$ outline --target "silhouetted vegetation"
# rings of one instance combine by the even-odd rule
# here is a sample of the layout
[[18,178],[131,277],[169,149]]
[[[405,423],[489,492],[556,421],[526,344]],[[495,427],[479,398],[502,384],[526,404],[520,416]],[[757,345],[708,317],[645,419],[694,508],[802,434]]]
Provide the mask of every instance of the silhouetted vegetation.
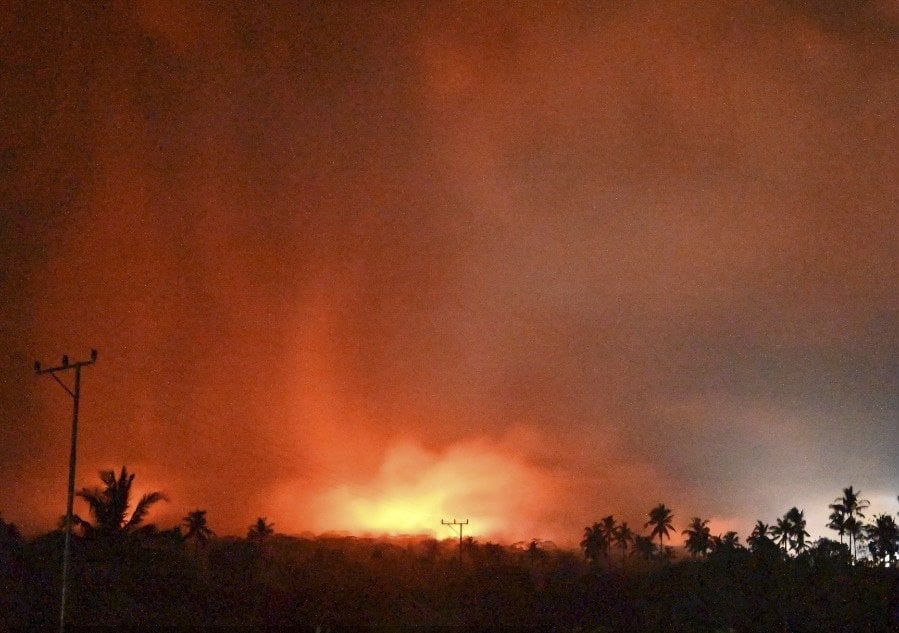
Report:
[[650,538],[657,536],[659,537],[659,545],[660,551],[664,551],[663,542],[663,537],[670,538],[669,532],[673,530],[673,515],[671,510],[661,503],[649,512],[649,520],[644,527],[652,527]]
[[248,540],[259,543],[263,542],[274,533],[274,524],[268,523],[265,517],[259,517],[256,522],[249,527],[247,535]]
[[214,532],[208,527],[206,515],[207,511],[198,509],[189,513],[182,519],[182,525],[185,529],[184,537],[186,541],[190,541],[194,543],[197,548],[205,547],[210,537],[214,536]]
[[77,516],[73,517],[75,525],[79,526],[86,536],[112,540],[117,540],[140,529],[143,521],[151,506],[165,499],[164,495],[157,491],[144,494],[132,512],[131,507],[131,488],[136,474],[129,474],[124,465],[117,477],[113,470],[102,471],[98,474],[104,484],[104,488],[83,489],[76,494],[87,502],[90,514],[93,519],[93,524]]
[[[743,546],[737,532],[711,535],[708,521],[696,516],[687,524],[685,554],[679,555],[661,539],[674,530],[674,512],[660,504],[650,512],[649,534],[637,534],[610,514],[584,530],[583,552],[568,551],[536,539],[507,546],[465,538],[461,563],[456,540],[438,541],[424,537],[382,539],[339,536],[304,538],[276,534],[273,523],[261,516],[250,527],[245,538],[215,536],[203,509],[189,512],[178,527],[162,531],[151,525],[126,530],[134,514],[92,512],[96,521],[74,538],[69,619],[72,624],[149,629],[164,627],[253,630],[287,627],[296,630],[451,628],[458,630],[525,629],[552,631],[815,631],[890,631],[897,623],[899,569],[890,566],[896,559],[898,539],[894,517],[880,514],[855,537],[868,541],[871,557],[855,562],[848,544],[824,538],[808,544],[804,513],[793,507],[772,528],[760,520]],[[53,628],[57,617],[62,536],[59,530],[26,541],[14,526],[0,519],[0,628]],[[132,477],[124,470],[93,497],[110,503],[90,506],[119,508]]]

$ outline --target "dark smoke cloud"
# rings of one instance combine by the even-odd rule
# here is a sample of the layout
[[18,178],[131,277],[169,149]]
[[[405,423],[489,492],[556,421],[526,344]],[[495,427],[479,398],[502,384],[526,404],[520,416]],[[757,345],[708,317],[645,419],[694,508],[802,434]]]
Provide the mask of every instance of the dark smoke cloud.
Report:
[[[0,435],[0,508],[6,518],[43,530],[63,512],[69,400],[56,386],[28,374],[32,361],[101,349],[101,360],[85,373],[78,485],[89,485],[97,469],[129,464],[142,486],[163,488],[173,500],[156,518],[170,522],[202,506],[219,532],[241,532],[259,514],[286,530],[355,529],[346,506],[373,513],[381,496],[445,487],[452,492],[434,511],[481,514],[497,535],[575,540],[584,525],[612,511],[640,526],[649,507],[664,500],[682,521],[697,513],[738,529],[804,504],[821,533],[827,503],[847,484],[861,488],[880,511],[895,510],[897,412],[896,223],[897,15],[888,2],[832,8],[813,3],[590,3],[535,9],[454,4],[381,9],[271,3],[260,7],[148,2],[104,8],[20,1],[4,12],[0,50],[0,212],[2,373]],[[484,473],[516,473],[511,483]]]

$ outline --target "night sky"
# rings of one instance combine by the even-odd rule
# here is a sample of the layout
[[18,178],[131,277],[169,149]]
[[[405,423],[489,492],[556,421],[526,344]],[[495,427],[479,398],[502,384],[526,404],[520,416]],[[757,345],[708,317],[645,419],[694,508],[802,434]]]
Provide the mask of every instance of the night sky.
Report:
[[899,9],[894,2],[715,2],[363,3],[67,3],[12,0],[0,15],[0,513],[32,533],[48,530],[65,511],[71,400],[48,376],[35,377],[32,363],[86,358],[95,346],[100,360],[83,372],[77,487],[97,485],[97,470],[128,465],[139,491],[160,489],[170,498],[149,516],[161,526],[173,525],[190,510],[203,507],[218,534],[241,534],[260,515],[281,531],[423,532],[452,536],[439,520],[469,518],[472,535],[514,541],[536,537],[576,544],[585,526],[610,513],[638,528],[659,501],[673,508],[678,534],[693,515],[712,519],[713,534],[735,528],[745,538],[755,518],[771,522],[795,504],[806,511],[812,536],[826,533],[827,505],[850,483],[880,512],[896,512],[899,489],[899,219]]

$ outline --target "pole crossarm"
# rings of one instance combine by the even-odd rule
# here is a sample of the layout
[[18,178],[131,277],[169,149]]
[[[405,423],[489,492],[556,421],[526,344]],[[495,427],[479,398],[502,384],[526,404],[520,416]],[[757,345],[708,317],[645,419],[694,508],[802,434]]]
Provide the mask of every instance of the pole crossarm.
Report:
[[[55,367],[43,368],[39,360],[34,362],[34,369],[36,374],[39,375],[50,373],[59,382],[55,375],[56,372],[61,371],[80,368],[80,367],[90,365],[95,363],[98,357],[98,353],[96,349],[91,349],[89,360],[70,362],[67,355],[63,356],[61,364]],[[74,395],[66,386],[66,390],[74,397]]]
[[74,362],[50,368],[44,368],[39,365],[36,365],[36,374],[40,375],[47,373],[53,373],[64,370],[72,369],[93,364],[96,362],[96,356],[90,360]]
[[463,521],[457,521],[455,518],[451,521],[441,520],[441,524],[454,528],[458,525],[459,535],[459,559],[461,563],[462,557],[463,531],[463,525],[468,525],[469,521],[467,518]]

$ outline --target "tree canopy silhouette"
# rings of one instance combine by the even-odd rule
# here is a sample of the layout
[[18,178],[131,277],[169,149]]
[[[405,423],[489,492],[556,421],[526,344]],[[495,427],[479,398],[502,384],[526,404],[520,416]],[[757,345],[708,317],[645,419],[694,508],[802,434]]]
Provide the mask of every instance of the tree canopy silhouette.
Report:
[[771,527],[770,532],[774,540],[782,549],[785,554],[788,550],[788,547],[793,529],[792,524],[788,516],[785,515],[776,519],[775,525]]
[[608,515],[601,520],[602,534],[605,541],[604,551],[607,558],[611,549],[617,525],[616,521],[613,515]]
[[894,561],[899,553],[899,527],[891,514],[874,515],[874,523],[866,527],[866,535],[869,540],[868,547],[874,560],[881,564],[887,564]]
[[719,554],[738,551],[744,549],[741,543],[737,532],[733,531],[728,531],[721,535],[712,537],[710,544],[712,553]]
[[601,554],[605,553],[606,543],[602,525],[599,523],[595,523],[591,526],[584,527],[584,536],[580,544],[581,548],[584,550],[584,554],[587,561],[594,563],[598,561]]
[[634,539],[634,534],[626,522],[623,522],[615,528],[614,535],[615,545],[621,549],[622,563],[624,563],[626,551],[629,545],[633,543]]
[[804,511],[799,510],[797,507],[793,507],[785,514],[785,518],[788,522],[790,530],[789,535],[789,543],[792,548],[797,554],[806,549],[806,545],[805,538],[811,535],[805,530],[807,522],[804,516]]
[[693,517],[689,527],[681,533],[688,536],[684,545],[693,557],[704,556],[710,548],[711,544],[710,529],[708,526],[708,520],[704,520],[698,517]]
[[[831,507],[834,511],[831,517],[831,523],[842,526],[842,531],[838,530],[842,539],[843,533],[848,534],[850,541],[850,551],[854,561],[857,557],[857,541],[864,536],[864,526],[860,519],[865,517],[863,511],[869,507],[869,500],[860,498],[861,492],[855,490],[851,485],[843,490],[842,496],[835,499]],[[839,518],[834,518],[835,514]]]
[[846,515],[844,506],[840,503],[835,503],[828,506],[832,511],[828,518],[829,521],[826,527],[837,532],[839,536],[839,542],[843,544],[843,538],[846,533]]
[[11,522],[7,522],[2,518],[2,514],[0,514],[0,543],[23,540],[21,532],[15,524]]
[[771,526],[758,519],[750,535],[747,540],[751,551],[756,552],[760,551],[768,547],[774,547],[775,545],[771,537]]
[[274,533],[274,523],[268,523],[265,517],[258,517],[255,523],[250,526],[248,531],[247,538],[252,541],[261,543]]
[[206,515],[206,510],[197,509],[188,513],[182,520],[182,525],[186,531],[184,536],[185,540],[193,541],[196,550],[205,546],[211,536],[214,536],[214,532],[208,527]]
[[651,559],[653,556],[655,551],[655,547],[650,537],[638,534],[634,538],[633,549],[630,555],[638,555],[647,560]]
[[119,476],[112,470],[100,471],[99,475],[105,487],[89,489],[84,488],[76,494],[88,503],[90,515],[93,519],[93,525],[80,517],[75,516],[75,522],[79,525],[86,536],[95,536],[109,538],[116,538],[137,530],[140,528],[151,506],[166,499],[163,493],[156,491],[143,494],[130,514],[131,502],[131,490],[135,475],[122,466]]
[[664,552],[663,538],[670,538],[669,532],[673,530],[673,517],[672,510],[668,508],[662,503],[649,511],[649,520],[644,527],[652,527],[650,538],[658,536],[660,544],[659,546],[660,552]]

